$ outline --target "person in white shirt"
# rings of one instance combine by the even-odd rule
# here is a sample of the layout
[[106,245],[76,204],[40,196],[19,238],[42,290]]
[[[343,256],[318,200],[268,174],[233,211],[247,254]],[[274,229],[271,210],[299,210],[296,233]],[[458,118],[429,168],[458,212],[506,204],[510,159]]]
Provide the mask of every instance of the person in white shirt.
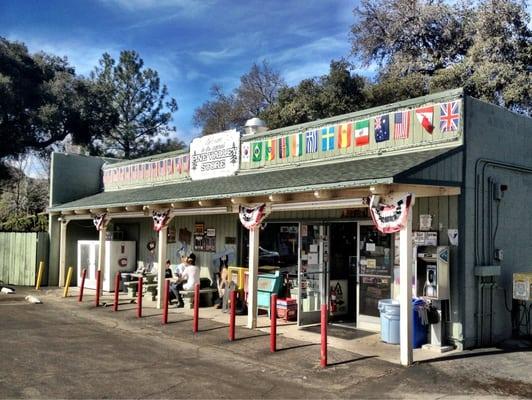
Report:
[[[193,290],[196,283],[199,283],[199,268],[195,265],[196,257],[194,253],[190,253],[183,264],[184,264],[184,268],[177,278],[177,282],[172,284],[170,287],[170,289],[174,294],[178,301],[177,308],[182,308],[184,304],[182,297],[180,294],[180,290]],[[181,270],[179,265],[176,269],[176,273]]]

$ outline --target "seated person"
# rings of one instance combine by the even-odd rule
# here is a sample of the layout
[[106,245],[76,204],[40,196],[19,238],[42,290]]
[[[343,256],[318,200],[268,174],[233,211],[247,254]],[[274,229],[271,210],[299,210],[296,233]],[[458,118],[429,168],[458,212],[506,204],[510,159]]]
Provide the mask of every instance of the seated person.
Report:
[[199,284],[200,280],[199,277],[200,273],[199,268],[195,265],[196,257],[194,253],[190,253],[186,259],[185,263],[185,267],[181,275],[177,278],[178,280],[175,284],[171,285],[170,289],[174,294],[178,301],[177,307],[181,309],[184,305],[182,297],[179,292],[182,290],[188,291],[193,290],[196,284]]
[[220,262],[219,271],[216,275],[217,275],[217,286],[219,299],[216,308],[222,308],[222,301],[226,288],[228,285],[228,256],[226,255],[221,257],[219,261]]

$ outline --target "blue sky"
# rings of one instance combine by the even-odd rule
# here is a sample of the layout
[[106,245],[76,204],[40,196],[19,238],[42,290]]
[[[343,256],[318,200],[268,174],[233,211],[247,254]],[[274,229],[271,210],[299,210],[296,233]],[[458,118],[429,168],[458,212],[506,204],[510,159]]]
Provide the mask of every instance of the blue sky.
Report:
[[178,137],[188,143],[199,132],[192,124],[193,110],[209,98],[209,87],[218,82],[227,92],[238,86],[240,76],[248,71],[253,62],[268,60],[275,69],[279,70],[289,84],[293,85],[305,78],[327,73],[330,60],[349,55],[348,29],[353,22],[352,8],[356,5],[356,0],[247,0],[70,0],[0,0],[0,36],[24,42],[32,52],[42,50],[67,57],[78,73],[86,74],[92,70],[103,52],[109,52],[116,58],[122,49],[133,49],[138,51],[148,67],[156,69],[180,108],[174,115],[173,123],[178,131]]

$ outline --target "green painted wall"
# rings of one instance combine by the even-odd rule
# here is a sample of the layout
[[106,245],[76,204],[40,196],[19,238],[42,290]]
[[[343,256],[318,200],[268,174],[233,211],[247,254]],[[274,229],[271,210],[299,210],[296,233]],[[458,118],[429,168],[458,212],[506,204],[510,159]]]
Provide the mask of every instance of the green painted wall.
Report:
[[[48,245],[48,234],[44,232],[35,233],[33,232],[0,232],[0,280],[7,284],[26,286],[34,286],[36,283],[39,261],[46,260]],[[46,274],[42,282],[46,285]]]

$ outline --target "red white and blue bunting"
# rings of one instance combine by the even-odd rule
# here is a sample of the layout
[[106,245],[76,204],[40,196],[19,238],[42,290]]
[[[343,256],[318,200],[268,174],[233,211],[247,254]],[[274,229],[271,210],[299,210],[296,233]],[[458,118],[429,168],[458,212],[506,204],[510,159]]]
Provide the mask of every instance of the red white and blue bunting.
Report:
[[170,219],[169,217],[170,211],[169,209],[165,211],[153,211],[152,217],[153,219],[154,225],[154,229],[157,233],[158,232],[168,225]]
[[107,213],[100,213],[102,214],[93,215],[93,222],[98,232],[106,228],[109,221],[107,218]]
[[375,194],[371,198],[369,206],[371,216],[376,227],[381,233],[388,234],[398,232],[406,226],[410,209],[413,199],[413,194],[408,193],[394,196],[387,196],[386,203],[381,203],[381,198]]
[[251,230],[261,224],[266,215],[266,206],[267,205],[263,204],[255,207],[251,207],[239,206],[239,217],[241,222],[243,226],[249,230]]

